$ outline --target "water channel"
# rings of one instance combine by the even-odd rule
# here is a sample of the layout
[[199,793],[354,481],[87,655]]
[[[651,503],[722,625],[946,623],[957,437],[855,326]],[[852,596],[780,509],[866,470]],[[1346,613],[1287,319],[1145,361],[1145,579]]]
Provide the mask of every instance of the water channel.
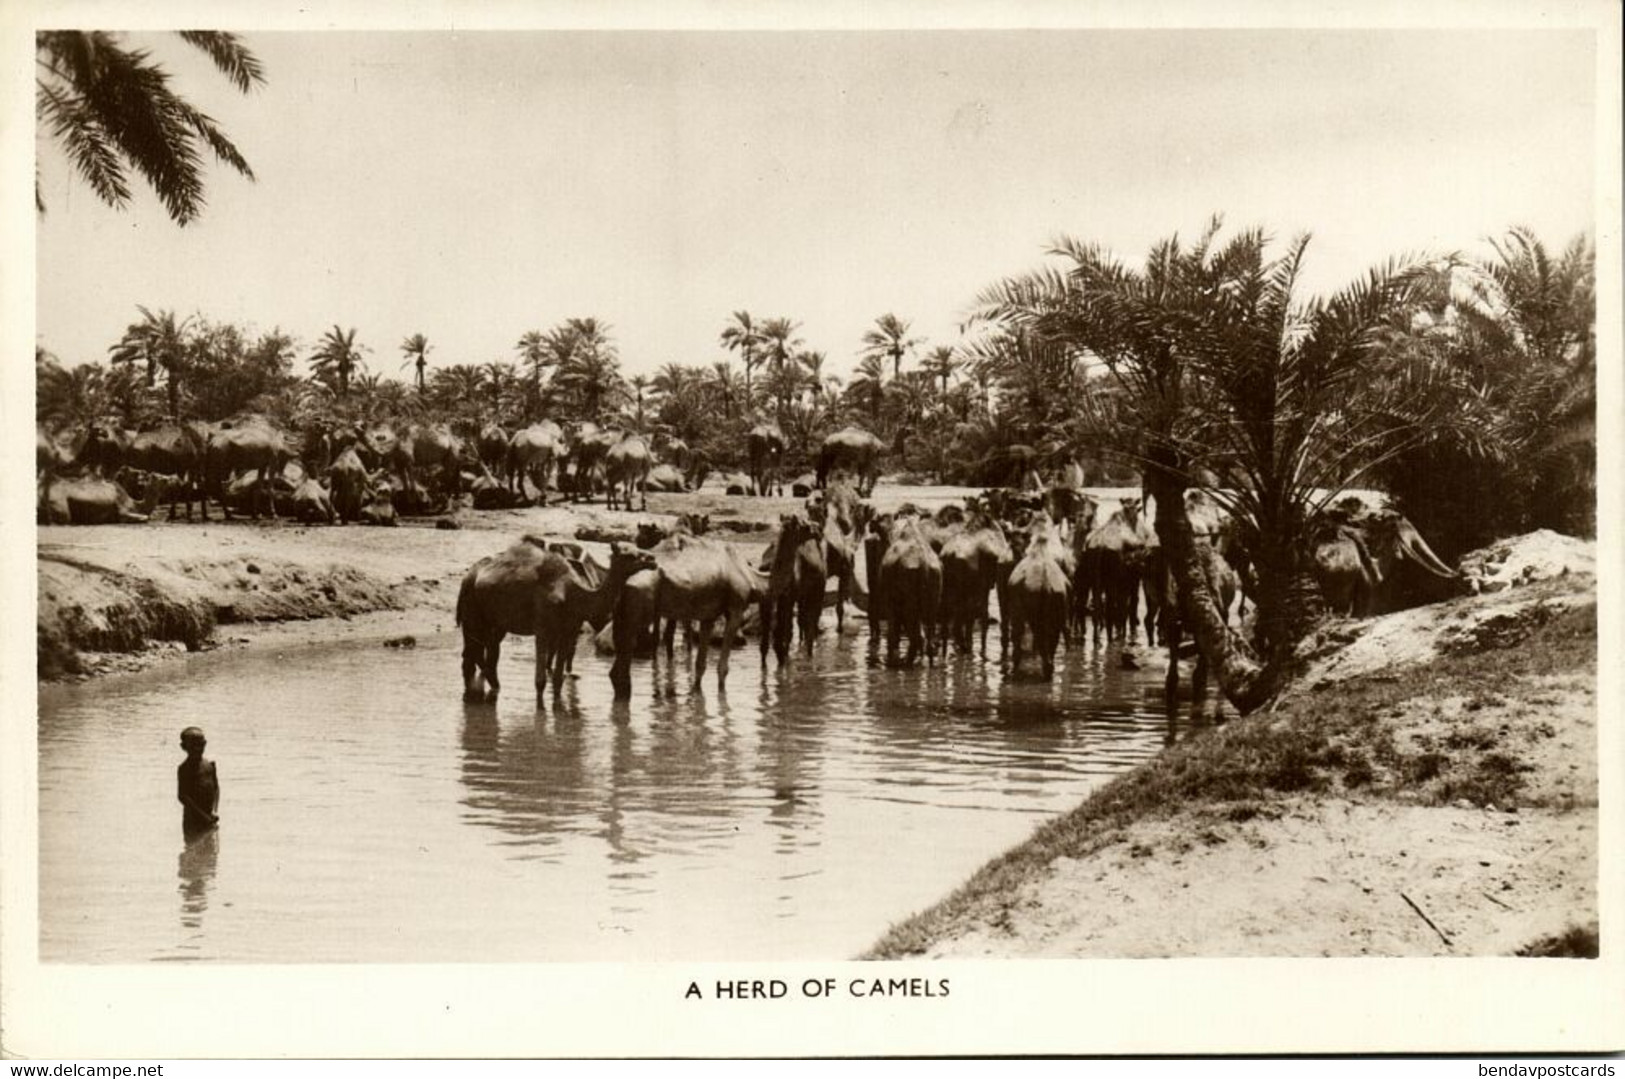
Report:
[[[838,640],[829,629],[812,659],[762,671],[753,645],[735,657],[726,693],[651,682],[647,661],[634,666],[634,700],[618,707],[611,702],[606,662],[584,642],[575,664],[580,678],[539,709],[530,682],[530,642],[509,638],[504,697],[496,706],[462,703],[456,635],[434,635],[407,651],[373,643],[208,653],[143,673],[41,690],[39,728],[41,958],[48,961],[406,962],[850,959],[896,921],[942,897],[979,866],[1163,744],[1159,671],[1120,671],[1115,651],[1077,644],[1062,657],[1053,683],[1013,679],[974,657],[903,671],[869,667],[862,635]],[[204,727],[223,787],[220,829],[188,844],[173,790],[181,727]]]

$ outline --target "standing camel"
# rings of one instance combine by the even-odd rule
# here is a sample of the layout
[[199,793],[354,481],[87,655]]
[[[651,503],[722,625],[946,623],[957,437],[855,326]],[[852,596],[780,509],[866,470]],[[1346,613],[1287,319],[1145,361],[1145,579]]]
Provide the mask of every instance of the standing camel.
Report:
[[780,466],[785,447],[785,439],[777,423],[765,422],[754,426],[747,435],[747,446],[750,477],[753,495],[766,496],[776,494],[783,496],[783,487]]
[[802,513],[781,515],[779,532],[766,555],[767,583],[760,605],[761,655],[765,662],[770,643],[781,665],[788,661],[792,634],[792,619],[799,628],[804,652],[811,657],[821,614],[827,576],[823,533]]
[[528,536],[506,550],[475,563],[462,582],[456,603],[456,620],[464,635],[462,666],[466,701],[494,700],[501,689],[497,671],[502,641],[509,633],[537,638],[535,682],[539,699],[551,668],[560,678],[582,623],[602,618],[604,613],[613,609],[622,586],[630,576],[650,566],[651,558],[627,544],[613,546],[609,571],[596,590],[586,585],[563,555],[547,549],[543,541]]
[[652,463],[652,455],[646,441],[640,436],[628,433],[606,452],[604,462],[607,491],[607,508],[613,510],[616,506],[618,493],[623,509],[631,511],[634,490],[641,496],[641,511],[647,511],[647,481]]

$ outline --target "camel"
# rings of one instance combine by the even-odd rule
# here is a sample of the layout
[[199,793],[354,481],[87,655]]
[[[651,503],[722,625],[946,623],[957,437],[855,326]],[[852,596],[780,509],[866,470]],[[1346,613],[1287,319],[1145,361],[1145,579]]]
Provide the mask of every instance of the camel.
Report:
[[1069,625],[1080,635],[1086,633],[1091,605],[1100,592],[1099,561],[1087,546],[1088,537],[1095,531],[1101,503],[1094,497],[1081,492],[1076,492],[1070,506],[1070,524],[1073,561],[1075,566],[1072,590],[1073,603]]
[[[1160,547],[1152,550],[1148,559],[1147,575],[1160,590],[1159,618],[1162,640],[1168,651],[1168,667],[1165,680],[1164,701],[1166,714],[1172,725],[1177,709],[1179,674],[1179,653],[1184,642],[1185,626],[1190,620],[1189,607]],[[1195,549],[1207,585],[1227,622],[1229,610],[1240,590],[1239,576],[1207,536],[1193,530]],[[1201,720],[1207,693],[1208,666],[1206,655],[1198,646],[1191,678],[1192,688],[1191,718],[1193,722]],[[1216,706],[1215,720],[1222,714],[1222,701]]]
[[449,501],[455,499],[460,492],[461,467],[469,455],[463,441],[445,424],[426,425],[414,424],[408,430],[405,441],[410,447],[410,469],[413,476],[437,475],[439,479],[438,491],[441,497]]
[[340,452],[327,470],[327,477],[331,488],[333,505],[341,523],[348,523],[361,518],[363,505],[370,500],[370,478],[353,445]]
[[1370,509],[1354,498],[1347,498],[1322,512],[1316,524],[1313,555],[1314,573],[1328,607],[1337,613],[1357,618],[1379,612],[1394,601],[1386,594],[1400,566],[1409,563],[1440,580],[1458,581],[1460,573],[1441,561],[1407,518],[1391,509]]
[[1011,548],[1002,528],[990,514],[978,508],[971,511],[961,529],[947,539],[941,552],[943,583],[941,615],[947,638],[953,640],[962,653],[971,651],[972,629],[980,628],[980,654],[985,660],[987,653],[987,637],[990,618],[988,605],[989,595],[1000,584],[1000,567],[1008,562],[1013,565]]
[[917,516],[900,514],[891,523],[886,535],[878,583],[871,588],[871,611],[878,611],[887,627],[887,665],[896,666],[900,636],[906,632],[910,644],[903,665],[913,666],[923,645],[928,661],[934,655],[936,628],[942,588],[942,565],[923,533]]
[[328,491],[314,478],[306,477],[294,490],[291,496],[295,518],[304,523],[324,522],[330,524],[336,523],[337,515]]
[[[220,426],[209,433],[205,453],[204,466],[208,484],[215,491],[225,517],[230,518],[225,496],[227,484],[233,476],[253,471],[262,476],[279,476],[292,454],[286,437],[266,421],[256,416],[245,420]],[[274,488],[267,484],[270,517],[277,518]],[[257,519],[258,505],[250,511]]]
[[569,454],[574,466],[574,484],[571,501],[578,501],[584,498],[589,500],[595,492],[598,476],[607,453],[622,438],[618,431],[601,429],[593,422],[582,422],[577,428]]
[[1069,553],[1054,523],[1041,515],[1033,522],[1024,554],[1012,571],[1007,585],[1008,607],[1003,613],[1008,625],[1011,644],[1010,658],[1012,676],[1020,670],[1024,632],[1030,628],[1033,638],[1033,649],[1039,657],[1044,680],[1053,678],[1055,650],[1066,627],[1071,603],[1071,578]]
[[772,495],[776,488],[779,495],[783,495],[783,486],[780,474],[780,466],[785,447],[785,441],[782,431],[776,423],[764,422],[753,426],[747,436],[747,448],[752,494],[759,496]]
[[96,476],[86,476],[77,478],[51,478],[47,482],[40,506],[41,522],[47,524],[71,524],[75,525],[145,523],[150,517],[164,494],[164,482],[160,480],[151,484],[145,496],[138,504],[118,482]]
[[827,575],[837,580],[836,604],[837,632],[844,633],[844,606],[853,598],[857,552],[865,514],[869,511],[858,497],[855,489],[844,476],[832,480],[830,487],[816,496],[809,497],[806,506],[808,517],[822,532]]
[[781,515],[779,532],[763,559],[768,577],[767,586],[760,603],[761,655],[765,664],[770,642],[781,666],[788,661],[791,641],[792,617],[799,628],[804,651],[810,658],[818,632],[827,576],[823,531],[803,513]]
[[539,699],[551,669],[558,685],[583,621],[602,625],[628,577],[651,564],[652,558],[624,544],[613,545],[609,572],[596,588],[588,587],[564,555],[548,550],[542,540],[528,536],[500,553],[477,561],[462,580],[456,604],[456,621],[463,633],[462,669],[465,701],[495,700],[501,689],[497,668],[503,638],[510,634],[536,637],[535,683]]
[[555,422],[544,420],[515,432],[509,440],[505,455],[505,468],[509,487],[522,499],[525,495],[525,479],[529,478],[537,490],[537,505],[546,506],[549,474],[561,467],[566,454],[563,432]]
[[720,618],[725,622],[717,668],[718,689],[725,688],[730,653],[745,611],[760,600],[766,589],[766,580],[732,545],[711,539],[674,535],[653,548],[656,566],[652,576],[641,579],[635,589],[629,579],[616,612],[616,659],[610,675],[617,699],[630,696],[630,680],[626,665],[644,628],[663,619],[698,624],[699,632],[692,687],[698,691],[703,680],[714,623]]
[[204,455],[208,433],[202,424],[190,423],[183,425],[168,425],[154,430],[140,432],[131,437],[121,456],[121,463],[128,468],[172,478],[168,488],[171,495],[169,519],[175,520],[179,501],[185,500],[187,519],[191,520],[194,500],[200,504],[203,520],[208,521],[207,503],[202,490]]
[[672,464],[658,464],[651,468],[646,479],[645,489],[663,493],[680,493],[687,490],[687,482],[682,472]]
[[648,446],[642,436],[627,434],[605,453],[604,462],[607,491],[607,509],[615,509],[618,498],[625,510],[631,511],[634,489],[641,495],[641,511],[647,511],[647,479],[653,458]]
[[836,468],[843,470],[857,477],[857,492],[864,498],[871,495],[878,476],[879,462],[886,449],[884,443],[867,431],[854,426],[848,426],[825,437],[818,454],[816,476],[817,483],[822,488]]
[[499,424],[489,423],[480,427],[475,438],[476,454],[487,470],[498,475],[504,474],[507,464],[507,459],[511,436],[509,432]]
[[[1125,498],[1119,509],[1111,514],[1086,537],[1079,562],[1080,573],[1096,592],[1089,605],[1094,612],[1097,641],[1103,626],[1107,640],[1124,637],[1136,638],[1139,627],[1139,594],[1149,552],[1156,544],[1156,538],[1142,512],[1141,498]],[[1148,643],[1154,643],[1153,609],[1148,603],[1146,632]]]

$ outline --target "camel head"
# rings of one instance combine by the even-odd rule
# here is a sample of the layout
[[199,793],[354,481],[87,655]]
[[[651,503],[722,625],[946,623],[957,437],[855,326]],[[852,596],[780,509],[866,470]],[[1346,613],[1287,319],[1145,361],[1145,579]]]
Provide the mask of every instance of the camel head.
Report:
[[643,570],[656,568],[656,557],[649,551],[621,541],[611,544],[609,578],[622,582],[632,575]]
[[709,514],[689,512],[678,515],[675,522],[674,531],[696,537],[708,534],[710,525]]
[[1368,545],[1380,553],[1378,557],[1404,558],[1413,562],[1432,575],[1445,579],[1454,579],[1461,576],[1459,571],[1447,565],[1434,553],[1420,534],[1407,518],[1393,510],[1379,510],[1369,514],[1360,524],[1367,538]]
[[653,521],[642,521],[637,524],[633,542],[637,548],[645,550],[651,549],[665,539],[668,533],[666,529]]

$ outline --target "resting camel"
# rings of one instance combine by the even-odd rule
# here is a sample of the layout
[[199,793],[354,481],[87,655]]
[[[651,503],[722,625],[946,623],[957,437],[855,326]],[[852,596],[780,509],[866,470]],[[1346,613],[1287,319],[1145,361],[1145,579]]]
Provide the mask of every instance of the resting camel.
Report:
[[811,657],[822,610],[827,575],[823,532],[803,513],[781,515],[779,532],[764,559],[768,582],[760,604],[760,652],[765,664],[770,642],[781,666],[788,661],[792,634],[792,619],[799,628],[804,652]]
[[842,470],[856,477],[858,493],[865,498],[871,495],[878,476],[880,459],[886,450],[884,443],[871,433],[855,426],[849,426],[824,437],[817,459],[816,479],[819,486],[823,487],[836,469]]
[[779,495],[783,495],[783,486],[780,474],[780,465],[785,447],[783,432],[776,423],[764,422],[754,426],[747,435],[747,450],[752,494],[760,496],[775,494],[775,487]]
[[1053,678],[1055,652],[1069,617],[1071,578],[1068,553],[1056,527],[1047,517],[1039,515],[1031,527],[1025,553],[1012,571],[1007,587],[1008,607],[1003,613],[1009,630],[1011,671],[1013,675],[1020,670],[1024,633],[1031,629],[1034,649],[1039,658],[1044,679]]
[[631,511],[634,489],[641,495],[641,511],[647,511],[647,479],[652,463],[652,455],[646,442],[640,435],[627,434],[605,453],[604,463],[607,491],[607,509],[615,509],[618,498],[625,510]]
[[462,664],[465,701],[494,700],[501,689],[497,671],[503,637],[512,634],[537,638],[535,683],[539,699],[551,669],[559,679],[583,621],[601,622],[615,604],[622,586],[630,575],[649,566],[649,557],[624,543],[613,546],[609,571],[597,588],[587,587],[564,555],[546,549],[544,542],[528,536],[504,551],[476,562],[460,585],[455,616],[464,636]]
[[151,484],[144,498],[138,504],[117,481],[94,476],[71,478],[48,478],[39,509],[41,521],[47,524],[72,524],[76,525],[142,523],[148,521],[164,492],[164,481],[160,479]]
[[324,522],[330,524],[336,523],[337,515],[328,491],[315,479],[308,476],[296,486],[290,497],[293,506],[295,518],[304,523]]

